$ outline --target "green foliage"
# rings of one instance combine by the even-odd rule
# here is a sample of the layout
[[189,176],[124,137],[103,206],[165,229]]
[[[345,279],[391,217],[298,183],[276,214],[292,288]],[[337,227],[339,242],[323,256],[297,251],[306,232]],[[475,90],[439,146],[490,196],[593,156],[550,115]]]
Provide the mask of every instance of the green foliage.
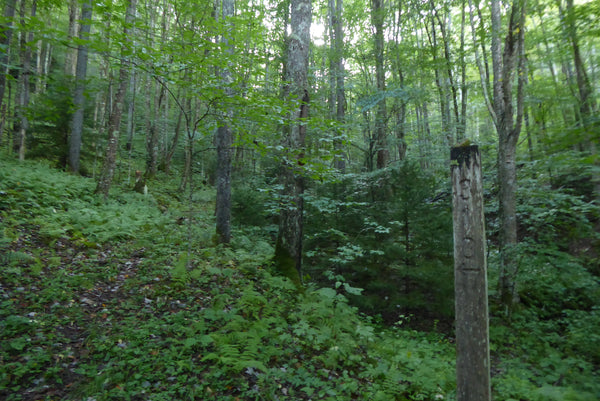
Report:
[[[154,191],[163,210],[153,198],[116,190],[114,201],[105,203],[93,195],[89,180],[58,172],[38,163],[4,162],[0,174],[1,252],[28,255],[2,266],[0,285],[0,397],[9,400],[50,398],[112,400],[118,399],[293,400],[454,400],[454,344],[442,334],[412,331],[403,327],[432,310],[451,316],[451,275],[446,222],[448,206],[443,194],[436,196],[435,185],[413,167],[360,177],[362,185],[330,185],[330,198],[313,188],[307,198],[307,217],[318,230],[310,232],[312,248],[307,261],[313,281],[301,294],[291,280],[271,273],[273,244],[261,225],[239,224],[229,248],[211,244],[214,191],[198,190],[190,205],[169,196],[168,183]],[[494,400],[594,400],[600,396],[597,367],[600,362],[599,312],[600,290],[591,255],[581,257],[568,251],[583,236],[588,236],[595,209],[578,198],[560,194],[544,198],[531,190],[532,197],[520,205],[524,221],[539,228],[518,250],[520,256],[519,291],[523,304],[509,324],[492,318],[491,331]],[[381,312],[389,305],[394,324],[383,328],[356,308]],[[490,253],[490,275],[494,278],[496,261],[494,252]],[[408,220],[408,252],[402,240]],[[562,231],[572,233],[567,239],[554,234]],[[549,214],[542,202],[557,209]],[[412,317],[405,310],[419,311]]]
[[[600,282],[598,278],[598,261],[595,252],[599,240],[596,226],[599,213],[598,206],[586,200],[589,193],[583,178],[591,173],[591,169],[579,159],[580,155],[567,152],[558,154],[546,161],[525,164],[521,174],[518,209],[521,241],[512,251],[518,255],[519,268],[516,279],[518,293],[521,302],[508,327],[492,319],[491,328],[492,353],[502,357],[493,380],[494,392],[499,395],[499,400],[594,400],[600,396],[597,373],[599,338],[595,334],[600,326],[597,307],[600,300]],[[496,286],[498,255],[493,252],[489,260],[492,295]]]
[[37,158],[43,158],[50,161],[57,167],[66,168],[68,156],[68,140],[70,133],[70,126],[72,114],[72,102],[71,95],[74,86],[72,81],[61,75],[52,75],[48,81],[48,90],[36,99],[36,107],[32,109],[30,118],[33,122],[31,129],[31,139],[28,145],[28,157]]
[[[19,189],[3,199],[3,210],[25,212],[33,201],[41,207],[5,224],[5,249],[17,248],[43,262],[39,270],[20,264],[2,271],[0,312],[0,396],[8,400],[22,400],[26,394],[43,399],[49,391],[60,391],[63,399],[93,398],[97,400],[132,399],[140,396],[150,399],[286,400],[313,399],[424,399],[435,396],[451,396],[453,385],[440,377],[451,376],[452,347],[445,342],[418,340],[417,334],[378,330],[348,303],[348,296],[359,297],[361,290],[340,279],[331,287],[310,286],[301,294],[290,280],[268,273],[273,249],[258,230],[236,231],[231,247],[198,246],[187,250],[185,225],[181,232],[130,224],[132,217],[114,219],[110,237],[93,223],[101,211],[115,207],[86,194],[88,181],[27,163],[4,169],[1,184]],[[74,228],[77,214],[86,209],[91,227],[78,226],[85,238],[107,239],[101,248],[80,246],[67,229],[60,231],[58,239],[35,250],[58,222],[45,214],[52,207]],[[116,197],[123,210],[134,207],[152,209],[150,201],[117,192]],[[153,220],[154,215],[138,214],[138,219]],[[206,217],[196,216],[195,224],[201,226]],[[25,227],[26,219],[35,219],[36,224]],[[404,350],[394,361],[390,360],[398,349]],[[132,235],[136,241],[124,241]],[[48,178],[54,185],[44,185]],[[177,209],[173,201],[168,208]]]
[[154,199],[132,192],[124,193],[106,203],[93,194],[94,183],[88,179],[80,179],[49,169],[44,165],[28,164],[28,169],[11,166],[0,173],[0,186],[4,189],[0,195],[0,209],[5,213],[12,209],[24,208],[25,212],[22,217],[28,218],[30,222],[41,226],[40,234],[49,242],[62,238],[67,238],[91,248],[115,239],[131,239],[143,232],[149,233],[154,230],[162,230],[167,220],[157,208]]
[[[599,339],[593,334],[598,327],[597,310],[592,313],[565,311],[563,319],[557,320],[544,320],[539,318],[532,309],[520,314],[515,318],[512,329],[499,331],[492,328],[492,343],[503,344],[507,356],[498,367],[500,374],[493,379],[493,385],[501,400],[506,400],[524,398],[534,400],[589,400],[596,399],[600,393],[595,366],[597,362],[597,351],[587,355],[588,346],[597,349]],[[582,329],[587,330],[586,339],[579,343],[582,339],[572,337],[573,333],[581,333]],[[529,335],[520,335],[523,331]]]
[[264,227],[269,224],[273,224],[273,219],[269,211],[268,205],[271,199],[271,197],[267,190],[262,190],[267,185],[261,185],[255,180],[251,180],[244,183],[240,182],[235,185],[232,195],[232,217],[235,222],[242,225],[246,225]]
[[415,163],[405,162],[377,172],[348,176],[345,182],[317,188],[306,197],[309,238],[306,245],[309,263],[316,266],[308,271],[312,277],[322,279],[322,272],[334,272],[341,275],[353,285],[364,289],[364,296],[351,298],[364,311],[372,315],[381,314],[387,322],[395,322],[398,315],[419,311],[438,317],[452,317],[453,309],[452,264],[451,260],[452,244],[449,197],[443,195],[436,199],[436,184],[432,176],[422,171]]

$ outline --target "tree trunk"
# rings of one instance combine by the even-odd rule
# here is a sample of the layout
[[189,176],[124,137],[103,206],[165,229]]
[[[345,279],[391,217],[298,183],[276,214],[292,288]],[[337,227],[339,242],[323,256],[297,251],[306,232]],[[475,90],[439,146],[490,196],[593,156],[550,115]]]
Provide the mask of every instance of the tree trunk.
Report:
[[[229,244],[231,237],[231,180],[232,158],[232,130],[230,125],[233,117],[233,111],[232,106],[228,104],[229,98],[233,95],[231,70],[232,62],[228,59],[227,66],[222,68],[220,72],[221,84],[225,95],[222,115],[216,138],[217,156],[216,187],[217,191],[216,198],[216,232],[218,243]],[[221,43],[228,58],[234,55],[233,33],[233,25],[230,20],[234,15],[235,0],[222,0],[222,19],[221,23],[225,25],[225,33],[221,38]]]
[[[175,132],[170,145],[167,150],[165,157],[164,164],[164,172],[168,174],[170,172],[171,162],[177,148],[181,134],[182,126],[186,111],[184,107],[183,103],[177,102],[179,106],[177,121],[175,128]],[[177,99],[182,99],[182,93],[185,97],[189,96],[186,91],[179,88],[177,95]],[[187,81],[190,73],[186,70],[184,73],[184,81]]]
[[[432,14],[430,19],[431,21],[431,32],[427,31],[432,52],[432,60],[434,64],[434,71],[435,81],[438,92],[440,109],[442,134],[446,140],[446,144],[450,146],[450,145],[454,144],[454,137],[450,115],[450,106],[448,86],[448,79],[443,74],[444,70],[442,61],[438,58],[438,48],[437,31],[435,13],[435,6],[433,2],[431,2]],[[443,20],[440,20],[440,25],[443,24]],[[443,27],[439,28],[443,31]]]
[[136,71],[133,67],[130,74],[129,91],[129,95],[127,103],[127,138],[126,149],[129,153],[129,159],[131,159],[133,151],[133,141],[135,134],[135,111],[136,89],[137,76]]
[[192,95],[189,93],[185,100],[185,104],[183,114],[185,120],[186,132],[186,140],[184,148],[184,153],[185,157],[183,173],[179,188],[179,192],[185,191],[186,186],[190,185],[190,193],[192,193],[192,170],[193,148],[195,124],[193,127],[194,114],[192,108]]
[[468,90],[465,50],[465,28],[466,22],[465,0],[462,0],[461,15],[460,51],[461,85],[461,102],[460,121],[458,122],[456,136],[457,138],[457,142],[462,142],[465,137],[466,133],[467,96]]
[[285,137],[285,145],[291,157],[286,158],[281,169],[281,179],[283,183],[283,201],[281,206],[279,228],[275,252],[275,264],[277,269],[286,276],[292,279],[297,285],[301,285],[302,269],[303,207],[303,199],[304,185],[301,168],[303,164],[306,128],[306,119],[308,115],[309,99],[308,84],[307,80],[310,42],[311,10],[311,0],[291,0],[291,34],[289,39],[286,64],[287,80],[290,86],[283,89],[286,97],[293,106],[289,114],[287,131]]
[[[165,82],[157,88],[157,85],[149,81],[147,96],[148,96],[147,107],[151,115],[148,116],[146,146],[147,155],[145,176],[148,178],[153,178],[156,174],[158,170],[159,148],[159,114],[166,93]],[[150,100],[154,96],[154,103]],[[149,77],[150,81],[153,78]]]
[[[80,44],[78,48],[76,71],[76,87],[73,99],[74,111],[72,119],[71,132],[69,144],[69,165],[71,172],[78,174],[80,167],[80,154],[82,142],[82,136],[84,117],[85,100],[84,96],[85,86],[85,82],[87,74],[88,48],[87,44]],[[82,10],[81,12],[82,22],[80,26],[79,38],[84,41],[87,40],[90,32],[92,15],[92,10],[93,4],[91,0],[82,3]]]
[[[159,83],[155,81],[155,77],[148,74],[146,84],[146,111],[147,115],[146,120],[146,165],[145,174],[146,178],[152,178],[156,175],[158,167],[159,147],[159,130],[158,126],[160,118],[159,116],[161,105],[163,101],[164,87]],[[158,10],[154,3],[148,17],[149,19],[148,23],[151,32],[156,31],[156,22]],[[146,45],[152,48],[156,45],[153,35],[148,35]],[[161,26],[164,26],[164,20],[165,16],[164,12]],[[163,81],[162,85],[166,85]]]
[[[80,52],[81,46],[79,46],[78,49],[72,48],[66,48],[65,53],[64,73],[68,76],[73,76],[77,74],[76,62],[78,55]],[[69,18],[69,22],[67,36],[67,40],[71,41],[75,37],[77,33],[77,20],[78,0],[70,0],[68,6]],[[82,20],[86,20],[85,19],[82,14]],[[82,13],[84,10],[82,4]],[[81,33],[81,26],[80,31]]]
[[[407,144],[405,138],[405,129],[407,110],[407,102],[405,98],[396,97],[394,100],[393,113],[395,117],[394,131],[397,144],[398,158],[401,161],[405,159],[407,150]],[[402,58],[400,44],[400,38],[402,14],[402,1],[399,0],[397,14],[398,18],[395,20],[394,33],[395,54],[393,68],[393,75],[395,80],[399,83],[399,87],[404,91],[404,74],[402,62]]]
[[[385,81],[384,52],[384,31],[383,27],[385,16],[385,12],[383,0],[372,0],[372,23],[375,29],[374,43],[375,48],[376,82],[378,91],[382,96],[386,90]],[[375,134],[377,157],[377,168],[380,169],[387,166],[389,159],[389,150],[387,146],[387,117],[386,100],[383,95],[377,106],[375,126]]]
[[328,5],[330,37],[330,106],[331,114],[334,115],[341,128],[337,130],[334,140],[335,159],[334,166],[338,172],[344,173],[346,168],[346,163],[343,145],[345,114],[346,107],[345,92],[345,71],[343,63],[344,48],[343,35],[343,0],[329,0]]
[[[503,52],[500,43],[501,21],[499,0],[492,0],[492,46],[491,50],[493,69],[493,117],[498,136],[498,170],[500,230],[499,241],[501,260],[499,286],[501,301],[509,316],[518,298],[516,287],[516,277],[518,269],[516,250],[517,240],[516,197],[517,180],[516,175],[516,148],[522,125],[524,97],[523,93],[525,76],[524,63],[524,34],[525,0],[515,0],[512,6]],[[513,92],[513,83],[516,73],[518,77],[518,85],[516,97]]]
[[100,178],[95,191],[97,193],[103,194],[104,198],[108,197],[116,166],[116,160],[118,149],[118,144],[120,133],[120,127],[124,101],[127,88],[130,65],[129,53],[131,45],[131,26],[134,21],[136,4],[136,0],[127,0],[127,8],[124,29],[124,42],[122,45],[120,70],[119,71],[119,83],[108,125],[108,142],[101,174]]

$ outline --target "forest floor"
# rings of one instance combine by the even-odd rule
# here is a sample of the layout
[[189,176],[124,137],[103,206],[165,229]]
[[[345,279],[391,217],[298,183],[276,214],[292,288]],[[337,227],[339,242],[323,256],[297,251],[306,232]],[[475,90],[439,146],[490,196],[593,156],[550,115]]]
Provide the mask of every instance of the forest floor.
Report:
[[[411,400],[454,400],[454,347],[451,335],[381,326],[349,304],[346,295],[354,290],[342,283],[334,288],[307,287],[301,295],[290,282],[270,273],[271,245],[254,231],[237,228],[230,248],[212,244],[213,193],[206,189],[195,195],[194,217],[190,220],[189,205],[158,191],[149,198],[118,187],[113,198],[106,202],[92,195],[93,181],[59,172],[33,161],[23,165],[1,160],[0,187],[0,400]],[[596,308],[569,325],[589,323],[578,330],[557,329],[553,320],[542,321],[526,314],[507,325],[495,319],[492,325],[493,387],[495,400],[600,400],[598,368],[593,359],[598,313]],[[552,336],[568,335],[576,341],[557,348],[562,340]],[[587,338],[592,358],[583,356],[587,348],[576,348]]]

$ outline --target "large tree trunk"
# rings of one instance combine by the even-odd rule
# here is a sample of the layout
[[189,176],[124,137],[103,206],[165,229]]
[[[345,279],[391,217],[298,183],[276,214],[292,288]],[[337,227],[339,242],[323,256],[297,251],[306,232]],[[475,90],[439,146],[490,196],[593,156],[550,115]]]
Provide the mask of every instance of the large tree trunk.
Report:
[[[152,178],[156,175],[158,166],[159,144],[159,134],[158,130],[159,118],[159,113],[162,101],[163,87],[159,87],[159,83],[155,81],[153,76],[149,74],[146,78],[146,149],[146,165],[145,174],[146,178]],[[157,18],[158,14],[158,4],[152,4],[148,17],[147,23],[150,28],[150,32],[156,31]],[[146,45],[153,49],[157,45],[154,39],[154,35],[147,35],[146,40]],[[163,13],[163,22],[165,17]]]
[[115,172],[121,121],[124,101],[127,88],[130,66],[129,53],[131,45],[131,27],[134,20],[136,4],[136,0],[127,0],[127,8],[124,29],[124,35],[125,41],[122,47],[121,56],[121,61],[119,73],[119,83],[108,125],[108,142],[101,174],[95,193],[101,193],[107,199]]
[[[401,161],[405,159],[407,150],[407,144],[405,138],[405,129],[407,110],[407,102],[405,98],[396,97],[394,100],[393,110],[392,112],[395,117],[394,129],[398,158]],[[404,91],[404,75],[400,42],[401,24],[403,15],[402,8],[402,0],[398,0],[397,5],[397,18],[394,19],[394,49],[395,55],[393,59],[393,67],[392,71],[394,79],[398,82],[400,88]]]
[[460,43],[460,48],[459,52],[460,56],[461,82],[461,104],[460,119],[457,126],[457,142],[462,142],[466,134],[466,125],[467,103],[468,86],[467,79],[467,73],[465,51],[465,37],[466,15],[466,11],[465,0],[462,0],[461,22]]
[[291,34],[289,38],[286,65],[286,80],[290,85],[283,91],[292,105],[288,120],[288,125],[285,140],[285,146],[288,150],[290,156],[285,159],[281,171],[281,179],[283,183],[283,201],[281,207],[279,229],[275,253],[275,263],[277,269],[300,285],[302,274],[303,202],[304,185],[301,168],[303,163],[306,128],[306,119],[308,115],[309,99],[307,74],[310,42],[310,30],[312,13],[310,0],[291,0]]
[[[385,83],[384,50],[384,32],[383,25],[385,17],[385,12],[383,0],[372,0],[372,23],[375,28],[374,44],[375,49],[376,82],[378,92],[382,95],[386,88]],[[387,114],[386,101],[383,95],[377,106],[375,126],[375,134],[377,157],[377,168],[380,169],[387,166],[389,159],[389,150],[387,146]]]
[[[524,100],[523,91],[525,75],[524,66],[524,34],[525,0],[515,0],[512,6],[507,34],[502,52],[500,43],[501,21],[499,0],[492,0],[492,45],[491,52],[494,76],[493,81],[493,117],[498,136],[498,173],[500,230],[499,241],[501,260],[499,286],[501,301],[510,315],[513,304],[518,301],[518,295],[516,289],[516,277],[518,269],[518,262],[516,253],[517,237],[516,196],[517,181],[516,174],[516,148],[522,125]],[[516,97],[513,92],[513,82],[517,73],[518,85]]]
[[[216,138],[217,156],[216,185],[217,192],[216,197],[216,232],[218,243],[229,243],[231,238],[231,181],[232,159],[232,130],[230,125],[233,117],[233,112],[232,107],[228,102],[228,98],[233,95],[233,91],[231,87],[232,78],[230,69],[232,65],[231,61],[227,61],[227,66],[221,69],[220,73],[222,85],[225,97],[221,119]],[[233,56],[233,25],[229,19],[234,16],[234,11],[235,7],[234,0],[222,0],[222,19],[221,23],[226,26],[225,34],[221,37],[221,42],[227,56]]]
[[[69,22],[67,36],[67,40],[71,40],[76,36],[77,32],[77,22],[78,0],[69,0],[68,8],[69,18]],[[65,48],[65,54],[64,71],[65,75],[72,76],[76,75],[76,60],[78,56],[80,45],[78,49],[72,48]],[[83,4],[82,6],[82,13],[83,11]]]
[[[69,144],[69,164],[70,170],[74,173],[79,173],[80,165],[80,154],[82,142],[82,136],[84,117],[85,100],[84,96],[85,86],[85,82],[87,74],[88,48],[87,44],[81,44],[78,48],[76,71],[76,87],[73,99],[74,110],[75,109],[72,119],[71,133]],[[92,9],[93,5],[91,0],[82,3],[82,9],[81,13],[82,21],[80,28],[79,38],[84,41],[88,39],[91,27]]]

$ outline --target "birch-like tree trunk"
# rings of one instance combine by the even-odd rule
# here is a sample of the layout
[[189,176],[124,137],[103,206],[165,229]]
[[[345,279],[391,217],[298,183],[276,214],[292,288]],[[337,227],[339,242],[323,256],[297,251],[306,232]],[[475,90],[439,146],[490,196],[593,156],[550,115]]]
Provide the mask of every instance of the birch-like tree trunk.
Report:
[[100,178],[95,191],[97,193],[103,194],[104,198],[108,197],[115,171],[122,114],[124,101],[127,88],[130,66],[129,52],[131,47],[131,27],[135,19],[136,0],[127,0],[127,8],[125,22],[123,30],[123,42],[121,46],[121,59],[119,73],[118,87],[113,104],[108,126],[108,142]]
[[[70,76],[75,76],[77,73],[77,68],[76,61],[81,47],[80,45],[77,49],[68,47],[65,50],[65,54],[64,71],[65,75]],[[69,0],[68,9],[69,18],[69,22],[67,36],[67,40],[72,40],[77,34],[77,21],[78,7],[79,3],[78,0]],[[84,20],[83,15],[81,20]],[[82,6],[82,13],[83,11],[83,4]]]
[[[216,182],[216,234],[218,243],[229,243],[231,238],[231,181],[232,159],[232,131],[231,124],[233,117],[233,110],[231,104],[228,104],[229,98],[233,95],[231,70],[232,62],[228,60],[225,67],[220,68],[221,85],[225,96],[221,118],[216,137],[217,157]],[[231,19],[235,13],[235,0],[222,0],[221,22],[225,27],[225,32],[221,38],[221,42],[226,56],[230,57],[234,54],[233,32],[234,28]]]
[[[407,102],[406,97],[395,97],[392,112],[395,118],[394,127],[395,137],[399,161],[405,160],[407,149],[407,143],[405,139],[405,130],[407,110]],[[392,73],[395,81],[397,81],[401,89],[404,90],[404,78],[403,61],[400,44],[401,40],[401,26],[403,14],[403,4],[402,0],[397,0],[397,18],[394,18],[394,25],[393,29],[394,35],[394,56],[392,59]]]
[[[518,140],[521,130],[523,117],[525,72],[524,45],[525,0],[514,0],[511,7],[507,32],[503,50],[501,44],[501,13],[499,0],[492,0],[491,6],[492,16],[492,40],[491,51],[493,74],[493,107],[490,111],[498,134],[498,173],[500,230],[499,241],[501,260],[499,286],[501,301],[510,315],[514,303],[519,301],[516,289],[516,278],[518,270],[518,262],[516,253],[517,237],[516,194],[517,185],[516,168],[516,152]],[[514,82],[516,78],[518,83],[516,94],[514,92]]]
[[288,41],[286,65],[286,81],[287,85],[284,89],[285,98],[293,105],[290,110],[284,145],[288,152],[288,156],[284,161],[281,171],[281,180],[283,184],[282,204],[280,214],[279,229],[275,252],[275,264],[277,269],[300,285],[302,274],[303,205],[304,181],[301,170],[303,164],[306,128],[309,103],[308,71],[310,40],[310,30],[312,15],[311,0],[291,0],[291,33]]

